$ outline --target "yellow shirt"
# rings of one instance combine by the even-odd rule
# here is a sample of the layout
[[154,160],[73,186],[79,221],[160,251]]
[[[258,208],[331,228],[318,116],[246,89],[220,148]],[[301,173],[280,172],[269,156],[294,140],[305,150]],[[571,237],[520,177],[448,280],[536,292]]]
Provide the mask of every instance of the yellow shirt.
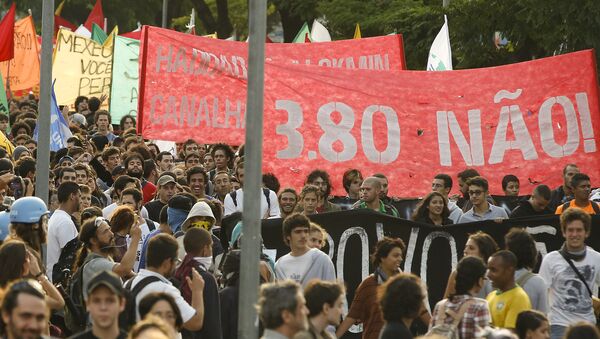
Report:
[[486,298],[488,302],[493,325],[497,327],[510,329],[515,328],[518,314],[523,311],[531,309],[531,304],[528,296],[524,290],[518,286],[504,292],[496,291],[491,292]]

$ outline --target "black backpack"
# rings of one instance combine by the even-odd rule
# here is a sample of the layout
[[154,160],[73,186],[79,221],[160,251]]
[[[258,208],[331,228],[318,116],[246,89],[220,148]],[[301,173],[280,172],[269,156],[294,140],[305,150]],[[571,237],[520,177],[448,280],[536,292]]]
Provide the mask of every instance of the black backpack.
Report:
[[136,299],[138,295],[145,287],[154,282],[162,281],[159,277],[153,276],[148,276],[143,278],[137,283],[133,289],[131,288],[133,281],[135,277],[127,281],[124,286],[125,292],[126,304],[125,308],[119,316],[119,326],[121,330],[128,331],[136,322],[136,314],[137,308]]
[[156,229],[156,225],[153,220],[146,218],[144,218],[148,227],[150,232],[154,231]]
[[65,313],[65,326],[73,333],[81,332],[86,329],[87,325],[88,314],[86,310],[83,287],[83,274],[85,266],[94,259],[88,261],[86,260],[82,266],[78,268],[76,272],[72,275],[68,284],[67,294],[68,300],[64,309]]
[[59,284],[59,283],[68,288],[70,278],[73,272],[71,272],[75,262],[77,255],[77,253],[80,248],[82,244],[78,239],[80,238],[76,237],[65,244],[60,253],[59,259],[54,265],[52,269],[52,280],[54,284]]
[[[268,210],[270,210],[270,190],[267,188],[262,188],[263,194],[266,198],[267,203],[268,207]],[[237,191],[232,191],[234,192],[229,193],[235,206],[237,207]]]

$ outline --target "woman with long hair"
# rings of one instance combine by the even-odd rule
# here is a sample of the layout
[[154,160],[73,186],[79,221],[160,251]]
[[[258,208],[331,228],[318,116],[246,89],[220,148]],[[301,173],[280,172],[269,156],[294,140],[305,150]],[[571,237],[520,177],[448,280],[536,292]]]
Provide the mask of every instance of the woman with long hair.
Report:
[[445,197],[441,193],[433,191],[429,193],[417,206],[412,216],[412,220],[418,222],[439,226],[453,224],[453,220],[449,219],[450,212],[448,208],[448,203]]
[[403,254],[405,246],[402,240],[393,238],[385,237],[377,243],[374,253],[371,258],[375,271],[361,282],[356,291],[347,316],[340,325],[336,332],[336,337],[342,337],[349,328],[359,321],[363,323],[363,334],[362,338],[369,339],[377,339],[381,330],[384,325],[384,320],[379,306],[377,302],[377,288],[391,277],[401,272],[400,267],[403,260]]
[[113,212],[110,219],[110,226],[115,238],[115,251],[113,255],[113,260],[116,262],[120,262],[127,249],[127,237],[129,234],[131,227],[137,222],[138,218],[136,214],[130,206],[123,205],[116,208]]
[[49,280],[42,269],[39,265],[35,255],[32,250],[28,249],[25,243],[19,240],[11,240],[0,245],[0,288],[6,288],[7,285],[14,281],[26,278],[36,279],[41,285],[46,293],[49,307],[56,310],[63,308],[65,304],[64,300],[59,292]]
[[318,195],[319,189],[318,187],[313,185],[307,184],[303,188],[300,194],[300,202],[299,204],[302,208],[302,214],[307,215],[313,214],[317,213],[318,199],[319,199]]
[[[488,260],[491,255],[499,250],[498,245],[492,237],[484,232],[479,231],[470,235],[465,246],[463,253],[464,256],[472,256],[479,257],[487,265]],[[456,270],[451,272],[448,280],[444,298],[447,298],[451,295],[456,293],[455,289],[456,277]],[[490,281],[486,278],[484,282],[484,286],[476,296],[484,299],[489,293],[493,291]]]

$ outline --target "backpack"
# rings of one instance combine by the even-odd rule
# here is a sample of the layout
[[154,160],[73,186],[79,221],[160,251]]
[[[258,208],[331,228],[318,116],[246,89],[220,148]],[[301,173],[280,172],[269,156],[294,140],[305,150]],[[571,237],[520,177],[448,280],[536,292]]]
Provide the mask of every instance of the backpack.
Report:
[[133,289],[132,288],[133,281],[135,277],[127,281],[124,286],[125,292],[126,305],[124,309],[119,316],[119,326],[121,330],[128,331],[136,322],[136,314],[137,308],[136,299],[138,295],[145,287],[154,282],[162,281],[159,277],[153,276],[148,276],[143,278],[137,283]]
[[[460,339],[460,331],[458,326],[462,319],[464,314],[468,308],[473,302],[472,300],[468,300],[463,303],[457,312],[450,310],[445,308],[449,302],[447,298],[439,309],[436,319],[434,319],[434,326],[428,331],[426,335],[437,335],[445,338],[452,339]],[[447,324],[445,322],[447,316],[449,316],[453,319],[453,323]]]
[[[600,215],[600,208],[596,202],[592,201],[590,201],[591,204],[595,214],[598,215]],[[563,212],[567,210],[570,206],[570,200],[562,205],[562,210]]]
[[[270,190],[267,188],[262,188],[263,194],[265,197],[267,202],[268,208],[269,211],[271,206],[270,203]],[[231,197],[235,207],[237,207],[237,191],[232,191],[234,192],[229,193],[230,197]]]
[[144,218],[144,221],[145,219],[147,225],[150,232],[154,231],[156,229],[156,225],[155,225],[154,221],[150,220],[152,219]]
[[534,275],[535,274],[530,271],[525,272],[520,278],[515,281],[515,283],[519,286],[523,287],[528,281],[528,280],[534,276]]
[[59,283],[66,287],[70,286],[69,285],[69,280],[71,276],[74,272],[71,272],[75,262],[77,255],[77,253],[82,244],[76,236],[75,238],[65,244],[60,253],[59,259],[54,265],[52,269],[52,280],[55,285]]
[[83,287],[83,274],[85,266],[94,259],[88,261],[84,261],[83,265],[77,269],[77,270],[72,276],[67,286],[68,286],[67,294],[69,301],[65,303],[65,326],[73,333],[77,333],[86,329],[88,315],[86,310]]

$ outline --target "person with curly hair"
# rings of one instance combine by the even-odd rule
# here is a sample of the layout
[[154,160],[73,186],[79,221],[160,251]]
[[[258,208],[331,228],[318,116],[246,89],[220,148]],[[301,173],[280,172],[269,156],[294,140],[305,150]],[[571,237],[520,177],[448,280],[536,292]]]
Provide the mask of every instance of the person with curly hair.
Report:
[[439,226],[453,224],[453,222],[449,217],[450,214],[447,201],[441,193],[435,192],[430,192],[417,206],[412,216],[413,221],[434,225]]
[[380,287],[378,293],[378,300],[385,323],[378,339],[412,339],[413,337],[409,329],[413,321],[419,317],[425,295],[420,279],[415,274],[401,273],[391,278]]

